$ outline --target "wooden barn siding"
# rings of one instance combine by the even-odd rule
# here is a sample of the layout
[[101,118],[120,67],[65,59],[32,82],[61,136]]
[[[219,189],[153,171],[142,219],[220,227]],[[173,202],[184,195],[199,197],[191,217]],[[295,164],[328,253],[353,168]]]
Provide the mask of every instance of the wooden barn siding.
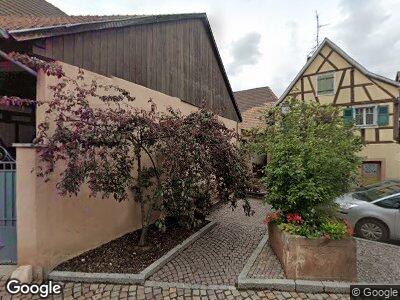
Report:
[[45,50],[34,47],[34,52],[108,76],[116,76],[181,99],[199,107],[203,101],[214,111],[223,116],[234,120],[238,119],[216,57],[213,51],[211,42],[207,34],[204,24],[201,20],[181,20],[177,21],[141,25],[97,31],[47,38]]

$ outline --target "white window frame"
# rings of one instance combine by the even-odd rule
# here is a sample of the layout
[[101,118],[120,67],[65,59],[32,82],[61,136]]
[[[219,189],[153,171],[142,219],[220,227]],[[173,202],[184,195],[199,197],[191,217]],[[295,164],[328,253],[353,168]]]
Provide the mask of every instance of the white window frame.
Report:
[[[336,72],[332,71],[333,72],[326,72],[321,74],[317,74],[316,77],[316,95],[319,96],[330,96],[335,95],[336,89]],[[318,92],[318,81],[321,76],[327,75],[329,74],[333,74],[333,91],[332,93],[328,93],[320,94]]]
[[[352,107],[353,111],[353,118],[355,122],[356,117],[356,113],[355,110],[360,108],[363,109],[363,124],[359,125],[354,122],[354,123],[355,127],[362,128],[378,127],[377,120],[378,122],[378,105],[374,104],[369,104],[367,105],[362,105],[354,106]],[[366,124],[366,112],[365,108],[370,108],[368,107],[373,107],[374,109],[373,120],[373,124]]]

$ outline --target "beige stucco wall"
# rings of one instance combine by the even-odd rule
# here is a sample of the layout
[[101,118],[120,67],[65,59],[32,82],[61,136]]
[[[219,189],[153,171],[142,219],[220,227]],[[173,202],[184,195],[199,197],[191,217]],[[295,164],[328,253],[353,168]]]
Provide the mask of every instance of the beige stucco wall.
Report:
[[[382,165],[382,179],[395,177],[400,178],[400,160],[398,154],[400,151],[400,144],[394,140],[394,131],[393,127],[394,121],[393,114],[394,110],[393,97],[383,90],[383,88],[395,97],[399,97],[400,93],[399,88],[382,81],[376,80],[372,81],[346,61],[341,55],[333,51],[329,59],[339,70],[336,71],[333,66],[326,62],[320,67],[324,59],[319,54],[304,72],[303,80],[305,93],[304,100],[311,102],[316,101],[312,89],[316,94],[317,86],[317,73],[330,72],[334,72],[335,93],[337,93],[340,80],[343,73],[345,74],[342,86],[344,88],[339,91],[335,105],[342,107],[373,105],[388,105],[389,109],[389,124],[383,127],[375,126],[364,128],[366,145],[360,154],[365,161],[381,161]],[[354,85],[369,84],[365,87],[373,101],[370,101],[367,94],[362,86],[354,86],[354,102],[351,102],[350,73],[351,68],[354,70]],[[300,100],[301,82],[300,78],[287,95]],[[318,95],[319,102],[323,104],[334,104],[335,94],[333,95]],[[321,50],[322,55],[326,56],[333,50],[326,44]],[[379,135],[379,142],[375,139]],[[378,129],[379,133],[375,133]]]
[[[27,145],[20,145],[17,149],[17,217],[18,265],[34,265],[36,272],[42,268],[46,273],[63,261],[111,240],[130,231],[140,228],[140,210],[138,205],[134,200],[118,203],[112,199],[90,198],[88,186],[83,186],[77,197],[61,197],[55,187],[59,177],[55,174],[47,184],[40,178],[36,177],[32,171],[39,163],[35,150]],[[95,79],[98,83],[119,85],[132,93],[136,98],[134,105],[141,108],[150,106],[147,100],[151,98],[161,112],[170,107],[178,109],[185,114],[192,112],[197,108],[178,99],[115,77],[108,78],[85,70],[85,79],[90,80]],[[51,95],[49,87],[55,80],[40,73],[38,77],[37,88],[38,99],[50,99]],[[77,72],[77,68],[63,63],[64,70],[68,76],[73,77]],[[220,119],[227,127],[237,130],[237,122],[224,118]],[[37,124],[43,120],[45,106],[37,108]]]

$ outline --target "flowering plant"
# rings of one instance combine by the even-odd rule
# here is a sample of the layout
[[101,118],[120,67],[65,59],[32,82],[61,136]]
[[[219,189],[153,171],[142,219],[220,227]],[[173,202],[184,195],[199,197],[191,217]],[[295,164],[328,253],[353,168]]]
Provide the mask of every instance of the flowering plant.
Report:
[[287,221],[290,223],[300,224],[304,222],[301,215],[298,213],[288,213],[286,216]]
[[275,211],[275,212],[270,213],[266,215],[266,217],[263,221],[264,224],[277,224],[278,222],[281,218],[280,212],[279,211]]

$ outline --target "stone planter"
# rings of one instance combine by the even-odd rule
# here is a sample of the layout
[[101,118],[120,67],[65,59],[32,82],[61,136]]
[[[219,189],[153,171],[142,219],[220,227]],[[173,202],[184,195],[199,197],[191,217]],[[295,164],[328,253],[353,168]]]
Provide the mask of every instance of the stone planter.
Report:
[[281,263],[287,278],[292,279],[320,280],[325,281],[333,280],[340,281],[349,281],[353,282],[357,281],[356,248],[356,243],[354,238],[348,238],[341,240],[329,240],[321,238],[317,239],[309,239],[299,236],[290,234],[279,229],[277,225],[268,225],[269,241],[271,247],[277,256]]

